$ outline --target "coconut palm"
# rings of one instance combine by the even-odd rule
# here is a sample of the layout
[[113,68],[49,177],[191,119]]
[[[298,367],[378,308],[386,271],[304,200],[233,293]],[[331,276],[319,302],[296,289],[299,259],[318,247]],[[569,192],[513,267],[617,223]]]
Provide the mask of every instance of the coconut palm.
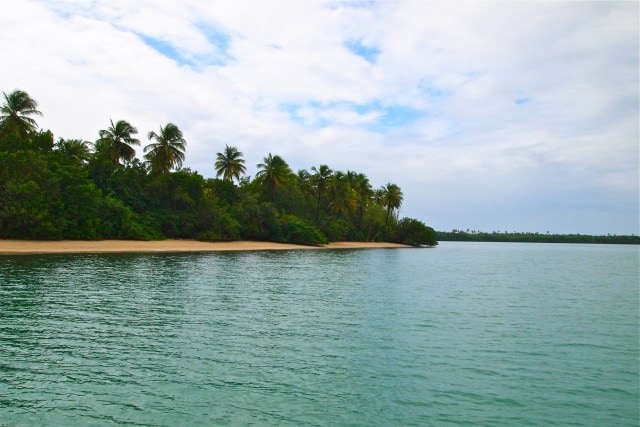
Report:
[[319,221],[319,213],[320,209],[321,199],[326,192],[327,188],[328,182],[333,172],[327,165],[320,165],[319,168],[313,167],[311,169],[314,173],[311,177],[313,187],[315,192],[316,198],[316,223],[320,222]]
[[137,129],[125,120],[119,120],[114,124],[110,119],[110,126],[106,129],[98,131],[100,137],[96,142],[96,151],[102,153],[117,165],[122,160],[129,163],[135,156],[135,149],[131,146],[136,145],[140,145],[140,141],[132,136],[138,133]]
[[36,101],[29,96],[26,92],[20,90],[16,90],[8,94],[3,92],[5,102],[0,109],[0,131],[10,133],[14,133],[23,137],[29,133],[37,131],[38,127],[36,122],[31,116],[37,115],[42,117],[42,113],[37,109],[38,105]]
[[313,190],[311,180],[311,176],[306,169],[299,169],[296,177],[297,179],[297,183],[301,191],[306,195],[310,194]]
[[65,154],[66,156],[75,160],[79,163],[83,163],[89,160],[91,153],[91,148],[93,144],[91,142],[80,139],[66,139],[60,138],[56,145],[59,151]]
[[237,148],[226,145],[225,150],[221,153],[217,153],[217,159],[214,165],[217,172],[216,177],[222,176],[224,180],[232,182],[234,178],[239,181],[241,176],[246,173],[246,169],[244,165],[245,161],[242,157],[244,153],[239,152]]
[[368,178],[365,174],[348,171],[346,176],[349,178],[350,184],[356,195],[357,205],[357,217],[359,226],[362,222],[365,209],[368,207],[374,194]]
[[399,209],[402,203],[403,199],[403,194],[399,186],[395,184],[389,183],[387,185],[382,187],[378,195],[380,203],[387,209],[387,213],[385,221],[385,227],[387,226],[390,215],[393,210]]
[[351,187],[348,176],[343,173],[338,171],[332,175],[328,183],[329,204],[329,208],[332,213],[337,214],[348,215],[355,210],[357,203],[356,193]]
[[151,168],[152,173],[158,175],[167,174],[172,168],[181,167],[185,158],[186,142],[180,129],[174,123],[168,123],[165,127],[160,126],[160,131],[157,135],[153,130],[148,133],[148,140],[155,140],[155,142],[144,147],[145,157],[147,163]]
[[260,180],[263,186],[273,200],[276,190],[284,185],[288,177],[292,172],[288,165],[280,156],[269,153],[269,155],[263,159],[263,163],[258,164],[257,166],[259,170],[256,174],[256,178]]

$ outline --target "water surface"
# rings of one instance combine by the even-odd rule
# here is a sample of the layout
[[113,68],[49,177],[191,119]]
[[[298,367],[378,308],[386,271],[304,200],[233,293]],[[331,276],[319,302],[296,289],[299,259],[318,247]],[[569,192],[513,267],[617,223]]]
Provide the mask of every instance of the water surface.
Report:
[[398,249],[168,254],[0,256],[0,424],[97,425],[250,425],[638,425],[639,389],[638,246],[467,243],[443,243],[436,249]]

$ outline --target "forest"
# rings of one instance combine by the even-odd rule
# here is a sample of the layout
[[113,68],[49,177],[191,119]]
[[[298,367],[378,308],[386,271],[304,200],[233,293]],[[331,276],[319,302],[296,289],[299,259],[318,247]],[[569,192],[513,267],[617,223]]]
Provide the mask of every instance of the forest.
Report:
[[473,230],[462,231],[456,229],[449,232],[437,231],[436,233],[438,241],[463,241],[486,242],[507,242],[530,243],[579,243],[602,244],[640,244],[640,236],[630,235],[596,235],[574,234],[562,234],[523,232],[485,232]]
[[0,238],[17,239],[59,240],[63,239],[86,240],[117,239],[152,240],[179,238],[214,241],[255,240],[320,245],[333,241],[386,241],[418,246],[437,246],[436,232],[418,219],[398,217],[403,198],[402,188],[392,182],[375,189],[364,173],[334,170],[323,164],[294,172],[284,159],[276,154],[267,153],[254,177],[247,176],[244,155],[237,147],[225,145],[211,161],[217,173],[216,178],[205,178],[197,172],[183,167],[188,142],[177,125],[169,123],[147,133],[142,160],[136,157],[136,146],[141,146],[138,129],[126,120],[109,120],[94,141],[56,137],[51,131],[39,128],[36,118],[42,115],[35,100],[22,90],[5,93],[0,113]]

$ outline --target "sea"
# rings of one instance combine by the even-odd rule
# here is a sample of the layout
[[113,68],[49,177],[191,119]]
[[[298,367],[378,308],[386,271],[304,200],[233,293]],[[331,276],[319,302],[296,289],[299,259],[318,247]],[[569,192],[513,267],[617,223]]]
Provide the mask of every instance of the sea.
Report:
[[636,426],[640,424],[639,246],[611,245],[442,242],[437,248],[136,254],[39,255],[0,256],[0,426],[134,425],[139,426],[528,426]]

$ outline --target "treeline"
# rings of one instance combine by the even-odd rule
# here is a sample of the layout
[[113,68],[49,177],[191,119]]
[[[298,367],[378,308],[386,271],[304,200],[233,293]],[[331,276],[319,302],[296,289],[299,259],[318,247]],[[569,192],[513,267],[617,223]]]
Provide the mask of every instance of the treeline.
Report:
[[183,166],[187,142],[177,125],[170,123],[148,133],[143,159],[137,159],[134,146],[141,145],[136,127],[124,120],[112,122],[99,132],[96,141],[56,138],[51,131],[39,129],[34,117],[41,115],[36,102],[25,92],[17,90],[4,95],[4,103],[0,110],[0,238],[27,239],[126,239],[147,240],[171,238],[190,238],[210,241],[261,240],[315,245],[340,240],[365,241],[384,241],[430,246],[438,244],[435,231],[417,219],[397,217],[404,197],[399,186],[389,183],[375,190],[364,173],[335,171],[325,164],[294,172],[281,156],[269,153],[259,165],[255,178],[247,176],[243,154],[236,147],[226,146],[212,161],[218,177],[209,179]]
[[640,236],[630,235],[602,235],[598,236],[594,235],[570,234],[549,234],[522,232],[490,232],[454,230],[449,232],[441,231],[436,232],[438,241],[464,241],[487,242],[510,242],[553,243],[579,243],[602,244],[640,244]]

